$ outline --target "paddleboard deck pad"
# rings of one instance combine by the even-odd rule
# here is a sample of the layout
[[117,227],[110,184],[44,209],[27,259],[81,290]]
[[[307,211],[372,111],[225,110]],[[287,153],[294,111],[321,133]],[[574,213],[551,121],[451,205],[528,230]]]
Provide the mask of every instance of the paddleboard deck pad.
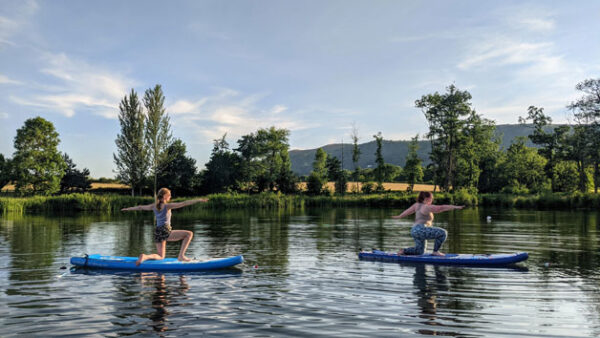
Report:
[[146,260],[138,266],[134,265],[138,257],[107,256],[96,254],[80,257],[71,257],[70,261],[72,265],[79,267],[105,269],[140,271],[199,271],[220,269],[232,267],[243,262],[244,260],[242,255],[224,258],[201,261],[194,260],[187,262],[183,262],[179,261],[175,258],[166,258],[162,260]]
[[435,264],[458,265],[475,265],[479,266],[500,265],[505,265],[517,263],[528,259],[528,253],[524,252],[505,254],[452,254],[448,253],[443,256],[435,256],[431,254],[415,255],[400,255],[393,253],[373,249],[373,252],[359,251],[359,259],[395,262],[422,263]]

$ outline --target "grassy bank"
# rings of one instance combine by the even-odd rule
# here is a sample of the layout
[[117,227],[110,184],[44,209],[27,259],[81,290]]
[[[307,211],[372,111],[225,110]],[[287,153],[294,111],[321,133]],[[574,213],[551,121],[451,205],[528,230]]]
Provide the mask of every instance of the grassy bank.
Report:
[[[265,193],[253,195],[241,194],[216,194],[208,196],[210,202],[193,205],[188,208],[239,209],[243,208],[264,209],[299,209],[307,207],[340,207],[405,208],[414,203],[416,194],[412,193],[394,193],[361,195],[326,196],[286,195],[275,193]],[[92,194],[86,193],[44,197],[40,196],[23,198],[4,197],[0,198],[0,214],[15,213],[22,214],[51,212],[56,213],[87,212],[114,213],[125,207],[144,204],[149,204],[153,202],[152,197],[134,197],[119,195]],[[501,194],[482,194],[478,196],[463,191],[452,194],[446,193],[435,193],[435,204],[453,204],[471,206],[479,205],[493,207],[539,209],[600,209],[600,194],[589,193],[529,195],[525,196]]]
[[[295,209],[308,207],[406,207],[415,201],[415,194],[401,193],[372,194],[366,195],[324,196],[286,195],[275,193],[266,193],[251,195],[235,194],[216,194],[208,196],[210,202],[195,205],[188,208],[204,208],[227,209],[241,208],[280,209]],[[39,196],[22,198],[6,197],[0,197],[0,214],[15,213],[20,214],[54,212],[58,213],[79,212],[93,212],[110,213],[119,212],[121,208],[137,205],[153,203],[152,197],[133,197],[120,195],[96,194],[84,193],[86,194],[71,194],[56,196]],[[436,203],[443,204],[454,204],[477,205],[477,197],[466,194],[441,194],[436,194]]]
[[590,193],[577,193],[568,194],[562,193],[550,193],[535,195],[519,195],[497,194],[483,194],[479,195],[479,205],[484,206],[511,208],[534,209],[548,210],[549,209],[560,209],[564,210],[575,209],[579,209],[600,210],[600,194]]
[[0,198],[0,212],[4,214],[9,213],[28,214],[26,213],[63,212],[95,212],[110,213],[118,211],[122,208],[135,205],[152,203],[153,199],[148,197],[135,197],[119,195],[99,195],[86,193],[81,195],[76,193],[56,196],[39,196],[19,198],[9,197],[4,197]]

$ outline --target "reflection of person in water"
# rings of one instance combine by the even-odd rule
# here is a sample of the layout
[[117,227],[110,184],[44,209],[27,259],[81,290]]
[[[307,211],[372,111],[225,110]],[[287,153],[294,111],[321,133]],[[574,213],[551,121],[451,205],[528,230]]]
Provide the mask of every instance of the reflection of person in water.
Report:
[[421,308],[422,318],[431,319],[435,319],[437,304],[436,300],[438,291],[443,291],[447,290],[447,279],[445,273],[441,270],[439,266],[435,265],[433,267],[435,275],[435,282],[431,283],[428,279],[427,274],[427,265],[421,264],[417,264],[415,267],[415,272],[413,282],[418,296],[417,305]]
[[166,326],[167,319],[170,314],[168,308],[173,297],[184,293],[190,288],[183,275],[179,276],[180,284],[175,291],[168,287],[167,287],[164,274],[146,274],[142,273],[141,277],[143,286],[152,286],[155,290],[151,293],[150,298],[152,303],[152,307],[155,311],[149,315],[149,319],[152,320],[152,326],[155,332],[163,332],[167,330],[169,326]]

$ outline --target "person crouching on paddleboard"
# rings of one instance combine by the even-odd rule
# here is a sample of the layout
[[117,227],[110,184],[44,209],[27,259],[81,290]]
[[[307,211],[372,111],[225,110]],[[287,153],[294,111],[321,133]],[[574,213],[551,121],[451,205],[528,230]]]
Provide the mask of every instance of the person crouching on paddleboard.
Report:
[[156,220],[156,227],[154,233],[154,239],[156,246],[157,254],[140,254],[135,266],[138,266],[146,260],[161,260],[165,258],[166,252],[166,242],[182,241],[181,247],[178,257],[178,261],[188,261],[192,260],[185,256],[186,251],[193,236],[192,231],[182,230],[171,230],[171,210],[180,208],[202,202],[207,202],[207,199],[198,199],[175,203],[168,203],[171,198],[171,193],[169,189],[165,188],[161,188],[157,194],[157,200],[155,204],[135,206],[136,207],[123,208],[122,211],[126,211],[145,210],[154,212]]
[[415,222],[410,232],[416,244],[416,247],[402,248],[398,251],[398,255],[421,255],[424,253],[427,239],[435,239],[432,255],[439,256],[445,256],[439,250],[447,237],[447,231],[441,228],[432,226],[432,222],[434,218],[434,213],[440,213],[445,211],[461,209],[465,206],[447,205],[432,205],[433,201],[433,194],[429,192],[420,192],[417,198],[417,202],[397,216],[391,218],[398,219],[415,213]]

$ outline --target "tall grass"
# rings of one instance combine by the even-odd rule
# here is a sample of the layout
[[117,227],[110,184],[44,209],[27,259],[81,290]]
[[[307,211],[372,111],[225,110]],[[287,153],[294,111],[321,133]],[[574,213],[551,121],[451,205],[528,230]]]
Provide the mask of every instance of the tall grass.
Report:
[[109,213],[121,210],[121,208],[135,205],[152,203],[153,199],[146,197],[135,197],[119,195],[100,195],[85,193],[70,194],[55,196],[38,196],[19,198],[14,198],[6,197],[0,198],[0,212],[4,214],[9,213],[16,213],[20,214],[29,213],[58,212],[72,212],[91,211]]
[[[416,200],[416,193],[396,192],[389,192],[380,194],[367,194],[336,196],[285,195],[280,193],[264,193],[252,195],[232,193],[208,195],[209,202],[196,204],[188,208],[193,209],[296,209],[320,207],[324,208],[335,207],[406,208]],[[0,197],[0,214],[15,213],[19,214],[40,213],[61,213],[86,212],[115,213],[126,207],[153,203],[153,197],[135,197],[112,194],[75,193],[65,195],[44,197],[38,196],[24,198],[6,197]],[[452,194],[448,193],[435,193],[435,204],[450,204],[472,206],[478,205],[511,208],[546,209],[600,209],[600,194],[586,193],[561,194],[557,193],[534,195],[487,194],[475,195],[463,190]]]
[[583,193],[577,192],[572,194],[564,193],[548,193],[536,195],[523,195],[501,194],[483,194],[479,195],[479,205],[486,206],[496,206],[508,208],[541,209],[600,209],[600,194],[590,193]]

